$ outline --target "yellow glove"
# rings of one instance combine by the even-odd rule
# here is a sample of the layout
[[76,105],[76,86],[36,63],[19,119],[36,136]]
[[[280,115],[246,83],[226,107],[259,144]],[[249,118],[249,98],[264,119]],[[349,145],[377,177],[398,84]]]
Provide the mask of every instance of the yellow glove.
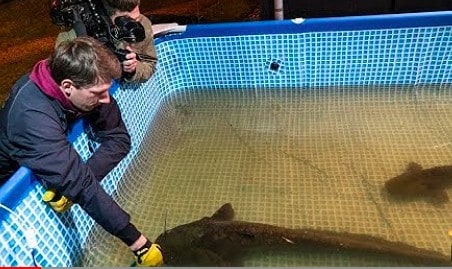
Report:
[[161,247],[157,244],[151,244],[150,248],[147,248],[143,249],[141,253],[137,253],[137,265],[140,267],[150,267],[159,266],[163,265],[163,256],[161,252]]
[[69,209],[72,205],[73,203],[68,199],[64,196],[60,195],[53,189],[49,189],[43,194],[42,199],[42,200],[50,205],[56,212],[60,213],[64,212]]

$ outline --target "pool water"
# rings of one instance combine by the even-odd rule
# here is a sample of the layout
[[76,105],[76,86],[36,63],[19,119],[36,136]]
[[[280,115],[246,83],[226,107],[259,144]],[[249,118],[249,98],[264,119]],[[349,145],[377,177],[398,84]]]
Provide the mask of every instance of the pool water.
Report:
[[[440,87],[375,87],[292,89],[206,90],[186,91],[170,96],[161,107],[136,158],[130,166],[116,196],[118,200],[132,215],[132,221],[152,239],[156,238],[163,230],[210,215],[224,203],[232,202],[238,220],[266,223],[292,228],[313,228],[365,234],[402,242],[450,255],[450,240],[447,234],[452,222],[452,202],[437,204],[422,198],[407,202],[391,199],[384,188],[385,181],[404,172],[409,162],[416,162],[425,168],[452,164],[452,86]],[[303,253],[276,251],[253,254],[246,261],[246,266],[408,266],[417,265],[392,257],[373,256],[353,252],[341,253],[318,251],[314,249]],[[89,238],[83,260],[85,266],[128,266],[134,258],[120,242],[98,227]]]

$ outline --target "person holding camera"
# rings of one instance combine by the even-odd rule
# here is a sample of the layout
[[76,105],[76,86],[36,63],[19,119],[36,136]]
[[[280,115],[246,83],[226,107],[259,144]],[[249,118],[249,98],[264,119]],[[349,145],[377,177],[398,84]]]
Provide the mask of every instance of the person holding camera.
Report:
[[[103,7],[108,15],[112,23],[117,24],[118,21],[124,23],[125,20],[130,20],[138,24],[139,28],[136,32],[142,31],[143,35],[138,42],[130,42],[125,38],[122,40],[114,40],[113,44],[114,50],[117,54],[121,62],[123,73],[122,77],[125,81],[132,82],[143,82],[149,79],[156,71],[157,59],[157,55],[154,43],[152,25],[151,21],[145,16],[141,14],[139,8],[140,0],[97,0],[102,1]],[[71,40],[77,36],[77,32],[74,28],[69,31],[60,33],[57,38],[56,44],[66,40]],[[89,28],[87,35],[93,36],[97,33],[91,33]],[[130,31],[136,30],[126,26],[125,28]],[[132,22],[127,25],[133,25]]]
[[[159,246],[148,240],[130,221],[130,216],[103,189],[99,182],[129,153],[131,143],[129,134],[124,123],[117,103],[108,91],[112,84],[113,79],[118,79],[121,75],[121,66],[116,56],[98,40],[90,37],[79,37],[70,41],[63,42],[58,45],[50,57],[35,64],[31,72],[19,79],[13,87],[8,98],[0,110],[0,182],[4,182],[21,166],[29,168],[47,190],[42,198],[56,211],[61,212],[66,210],[74,203],[78,204],[91,218],[107,231],[127,244],[134,253],[139,266],[157,266],[163,264],[163,257]],[[86,118],[101,145],[85,163],[67,139],[68,127],[79,117]]]

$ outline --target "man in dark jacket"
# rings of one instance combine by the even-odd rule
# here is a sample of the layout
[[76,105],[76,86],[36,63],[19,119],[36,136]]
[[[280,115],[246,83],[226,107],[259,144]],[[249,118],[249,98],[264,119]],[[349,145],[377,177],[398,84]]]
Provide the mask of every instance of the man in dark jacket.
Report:
[[[121,116],[118,105],[108,91],[112,84],[112,80],[121,77],[120,63],[114,54],[95,39],[85,37],[66,42],[57,47],[49,59],[38,62],[29,74],[21,78],[13,87],[8,98],[0,111],[0,185],[20,166],[28,167],[39,178],[46,189],[51,190],[50,197],[44,197],[56,211],[64,211],[73,202],[78,204],[103,228],[123,241],[136,255],[138,264],[147,266],[160,265],[163,258],[158,245],[153,244],[142,235],[130,221],[130,216],[105,192],[100,183],[104,176],[120,162],[130,150],[130,137]],[[86,117],[101,144],[85,164],[67,139],[68,126],[79,117]]]

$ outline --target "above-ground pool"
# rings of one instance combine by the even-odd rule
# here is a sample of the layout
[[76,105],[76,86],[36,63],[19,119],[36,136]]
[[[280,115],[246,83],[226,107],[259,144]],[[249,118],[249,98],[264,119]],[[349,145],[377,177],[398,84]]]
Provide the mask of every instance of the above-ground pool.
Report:
[[[133,143],[131,152],[103,181],[104,188],[131,214],[133,222],[153,240],[164,230],[210,215],[225,202],[232,202],[238,220],[266,223],[291,228],[309,228],[365,234],[400,242],[450,255],[451,243],[448,232],[452,227],[452,202],[436,197],[401,199],[389,195],[384,186],[386,181],[405,172],[409,164],[415,163],[426,169],[452,163],[452,12],[410,14],[202,25],[188,26],[184,33],[167,35],[156,39],[159,61],[157,73],[146,83],[116,85],[111,89],[120,106]],[[101,229],[77,205],[65,214],[56,214],[40,200],[44,190],[27,168],[21,168],[0,190],[0,202],[13,210],[0,209],[0,265],[37,265],[45,267],[80,266],[129,266],[134,257],[121,242]],[[274,250],[249,255],[245,261],[246,266],[393,266],[418,265],[396,257],[367,255],[357,252],[331,252],[315,249],[303,252]],[[73,129],[70,136],[74,146],[85,160],[97,146],[80,121]],[[31,227],[37,232],[37,248],[27,248],[25,233]],[[440,196],[451,195],[452,191],[447,189]]]

